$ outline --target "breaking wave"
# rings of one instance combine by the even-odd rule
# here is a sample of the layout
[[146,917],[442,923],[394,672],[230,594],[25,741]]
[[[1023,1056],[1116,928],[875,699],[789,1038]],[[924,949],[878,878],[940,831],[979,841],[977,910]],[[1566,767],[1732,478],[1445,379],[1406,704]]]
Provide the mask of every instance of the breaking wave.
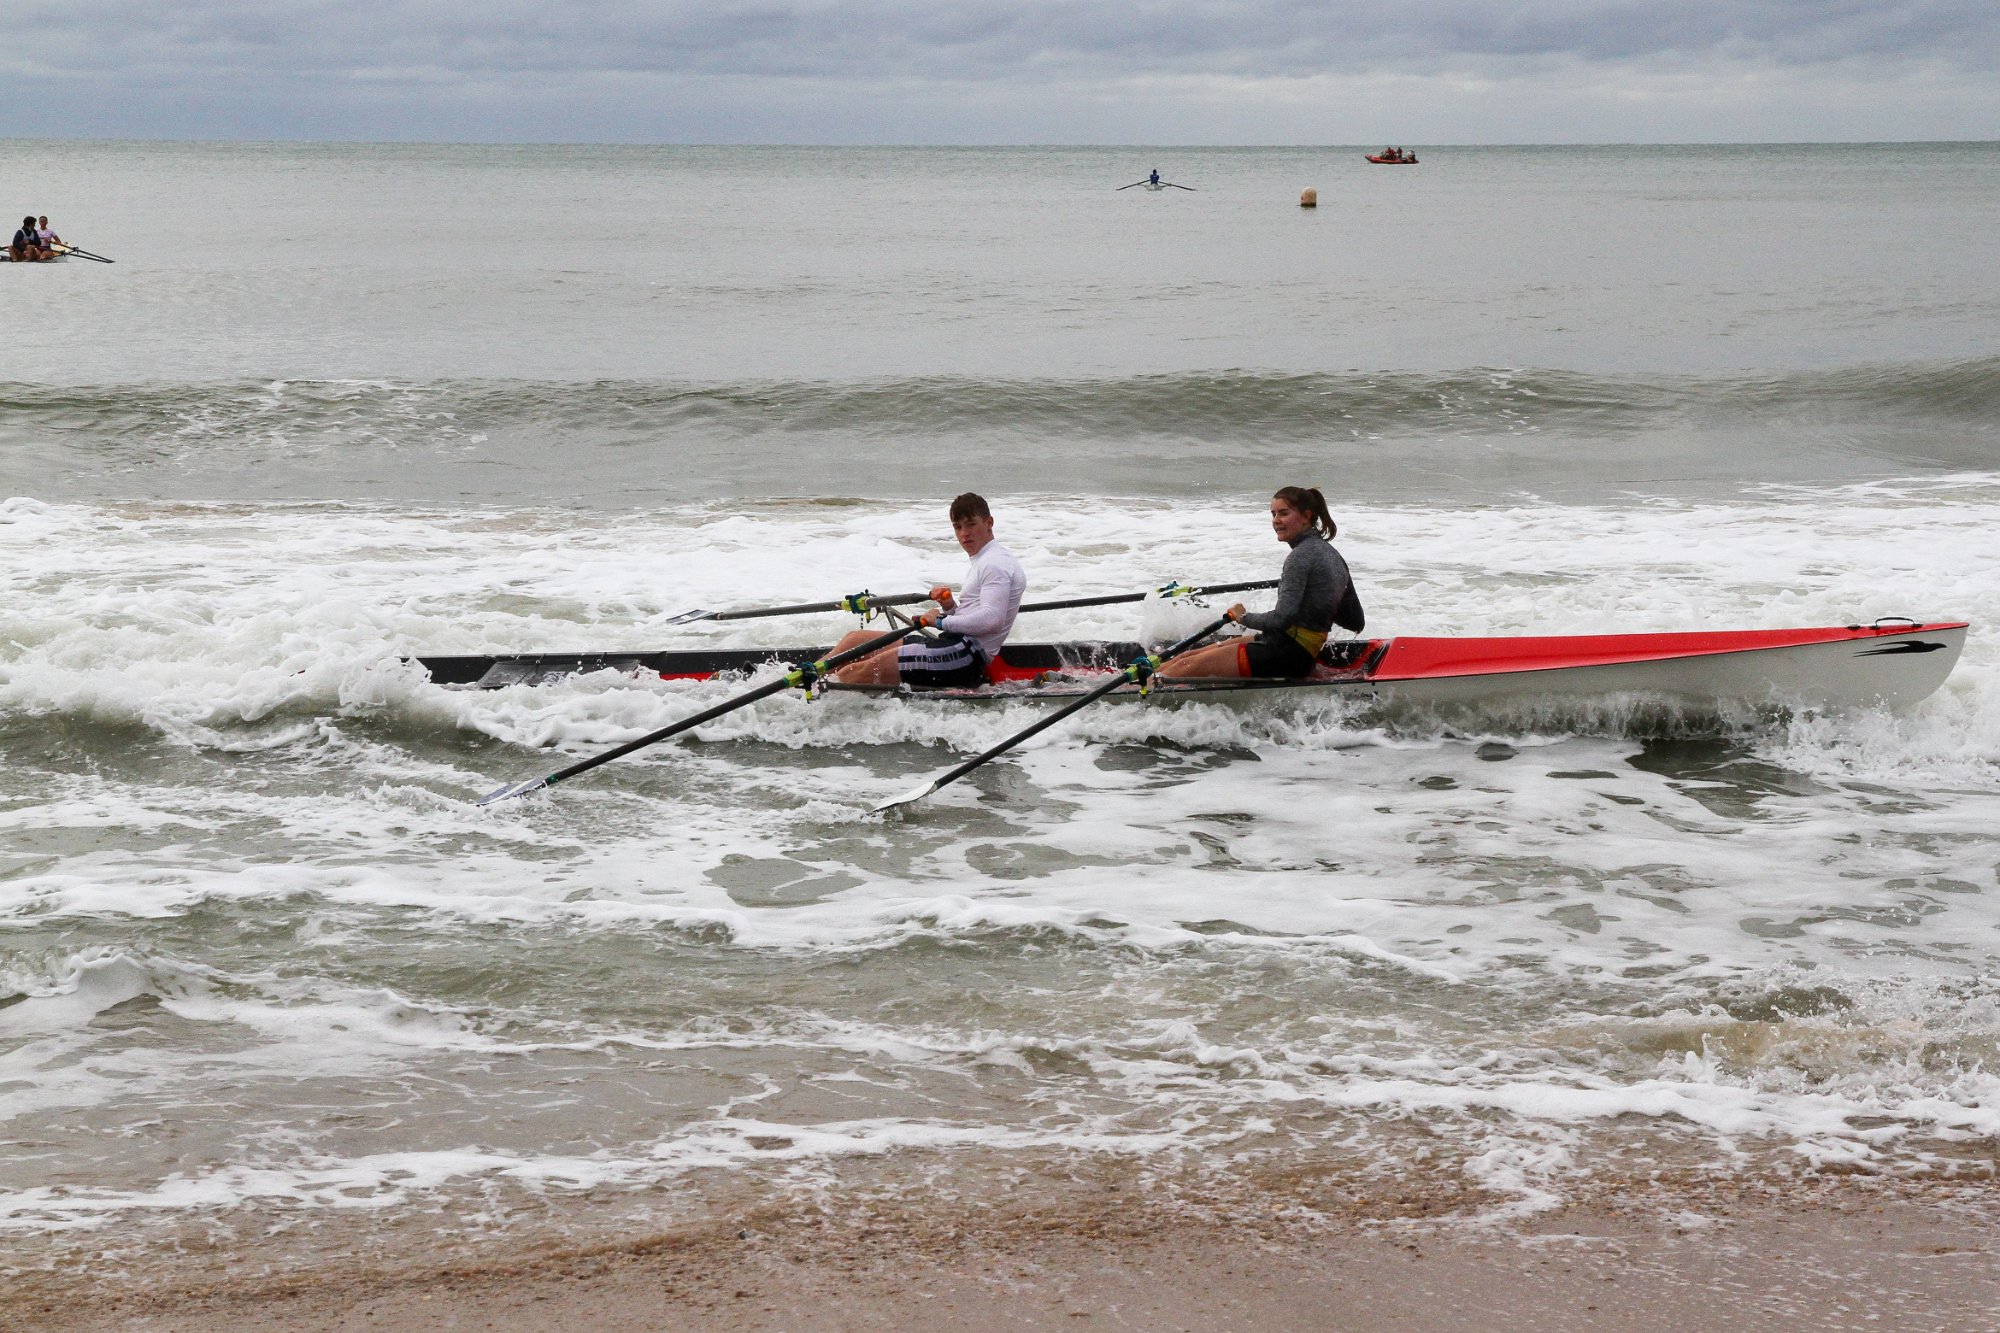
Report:
[[[353,495],[504,500],[573,485],[587,499],[756,493],[793,493],[847,472],[846,494],[927,494],[946,453],[1012,476],[1031,467],[1058,487],[1086,493],[1182,493],[1193,466],[1261,473],[1303,465],[1342,467],[1342,485],[1357,491],[1495,485],[1517,490],[1668,482],[1839,479],[1881,465],[1945,471],[1985,467],[2000,414],[2000,357],[1795,371],[1701,375],[1598,375],[1547,369],[1292,374],[1228,371],[1069,379],[936,376],[839,381],[754,379],[716,383],[625,379],[588,382],[342,380],[77,386],[0,385],[0,457],[40,495],[130,495],[138,472],[148,493],[205,499],[225,468],[231,488],[266,486],[255,498]],[[548,464],[559,455],[566,466],[553,484]]]

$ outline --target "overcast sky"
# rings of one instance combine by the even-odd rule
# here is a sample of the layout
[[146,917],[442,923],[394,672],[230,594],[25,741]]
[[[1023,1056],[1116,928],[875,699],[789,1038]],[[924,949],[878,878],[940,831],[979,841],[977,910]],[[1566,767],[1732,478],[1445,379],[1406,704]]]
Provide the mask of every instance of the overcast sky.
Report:
[[2000,0],[1204,0],[585,0],[340,0],[11,0],[0,30],[0,136],[366,139],[703,143],[1439,143],[2000,139]]

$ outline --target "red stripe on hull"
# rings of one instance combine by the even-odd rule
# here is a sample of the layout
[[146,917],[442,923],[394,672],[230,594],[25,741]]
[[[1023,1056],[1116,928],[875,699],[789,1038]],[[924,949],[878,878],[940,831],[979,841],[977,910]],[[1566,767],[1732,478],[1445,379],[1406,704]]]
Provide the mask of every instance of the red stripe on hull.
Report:
[[1462,638],[1396,636],[1369,679],[1376,681],[1409,680],[1631,663],[1847,641],[1965,628],[1965,621],[1916,625],[1576,636]]

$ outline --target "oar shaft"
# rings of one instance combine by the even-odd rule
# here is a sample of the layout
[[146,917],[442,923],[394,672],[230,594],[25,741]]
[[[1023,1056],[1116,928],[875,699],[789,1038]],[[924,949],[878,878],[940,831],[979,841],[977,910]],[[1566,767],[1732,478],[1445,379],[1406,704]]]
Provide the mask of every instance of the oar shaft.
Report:
[[[912,605],[930,600],[928,593],[904,594],[877,597],[864,592],[831,601],[726,611],[691,613],[676,619],[726,621],[810,614],[833,611],[861,612],[868,608]],[[1126,593],[1026,604],[1019,607],[1020,613],[1069,609],[1143,601],[1153,593]],[[1187,596],[1227,593],[1275,587],[1276,579],[1190,588],[1169,585],[1160,592],[1173,591],[1174,595]]]
[[[1023,605],[1018,609],[1024,613],[1139,602],[1155,594],[1149,593],[1106,594],[1105,595]],[[1173,595],[1191,597],[1271,588],[1277,586],[1277,580],[1260,580],[1247,582],[1179,589],[1173,589]],[[1165,593],[1174,587],[1170,584],[1168,589],[1157,590]]]
[[929,600],[928,594],[911,594],[877,597],[865,593],[832,601],[784,606],[709,613],[705,618],[718,621],[763,618],[844,610],[856,610],[863,606],[892,606],[916,604]]
[[1003,753],[1062,721],[1071,715],[1132,681],[1121,672],[1117,677],[1038,721],[1029,727],[935,779],[931,790],[936,790],[957,780]]
[[553,785],[693,728],[790,687],[790,680],[782,677],[692,716],[547,775],[544,785]]
[[923,798],[961,778],[995,758],[1127,684],[1142,684],[1166,661],[1191,647],[1229,623],[1224,616],[1158,653],[1148,654],[1136,659],[1109,681],[998,744],[940,776],[919,792],[876,807],[877,812]]
[[535,783],[518,784],[496,790],[481,800],[481,804],[555,784],[696,727],[755,702],[795,686],[808,686],[835,668],[886,647],[906,637],[910,631],[903,626],[809,664],[796,664],[780,677],[701,712],[552,773]]

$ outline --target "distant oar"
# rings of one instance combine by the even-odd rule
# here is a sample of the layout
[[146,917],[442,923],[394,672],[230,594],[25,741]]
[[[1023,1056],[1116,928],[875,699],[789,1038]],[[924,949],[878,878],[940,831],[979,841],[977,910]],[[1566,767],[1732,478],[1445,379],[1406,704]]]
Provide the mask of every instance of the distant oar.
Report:
[[845,611],[863,615],[872,607],[884,607],[915,604],[930,600],[928,594],[909,594],[884,597],[875,597],[865,591],[827,602],[728,611],[690,610],[668,618],[664,624],[678,624],[704,620],[723,621],[773,617],[834,611]]
[[1019,612],[1062,610],[1142,601],[1156,594],[1165,598],[1196,597],[1207,595],[1266,589],[1277,586],[1277,580],[1259,580],[1240,583],[1194,587],[1177,583],[1166,585],[1153,592],[1114,594],[1021,605]]
[[1163,662],[1184,651],[1230,622],[1224,617],[1157,653],[1143,655],[1135,659],[1106,683],[990,749],[941,775],[923,787],[873,807],[871,813],[882,813],[920,801],[1037,734],[1129,683],[1143,684]]
[[1115,192],[1125,189],[1133,188],[1140,185],[1145,185],[1150,183],[1149,179],[1143,179],[1121,187],[1116,187]]
[[1169,182],[1162,182],[1162,185],[1171,188],[1182,189],[1191,192],[1198,192],[1195,187],[1189,187]]
[[[669,618],[664,624],[679,624],[702,620],[736,620],[835,611],[864,614],[870,609],[915,604],[930,600],[926,593],[876,597],[864,591],[835,601],[730,611],[690,610]],[[1123,593],[1064,600],[1023,604],[1019,613],[1069,609],[1143,601],[1156,593]],[[1168,598],[1191,597],[1271,588],[1277,585],[1276,579],[1195,587],[1178,583],[1168,584],[1156,590],[1157,595]]]
[[56,248],[67,254],[72,254],[98,262],[110,264],[115,263],[116,261],[73,246],[59,244]]
[[854,647],[808,664],[795,665],[779,678],[680,721],[555,772],[498,788],[478,800],[477,804],[483,806],[557,784],[630,753],[682,733],[769,696],[794,687],[808,687],[835,668],[887,646],[907,636],[910,630],[900,627]]

